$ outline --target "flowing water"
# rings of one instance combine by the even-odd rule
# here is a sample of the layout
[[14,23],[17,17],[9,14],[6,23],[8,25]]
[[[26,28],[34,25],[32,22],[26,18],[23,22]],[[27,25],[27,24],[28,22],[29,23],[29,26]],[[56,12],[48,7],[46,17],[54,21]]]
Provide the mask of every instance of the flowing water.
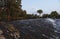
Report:
[[60,19],[46,19],[47,21],[51,21],[53,25],[56,30],[55,31],[57,35],[56,39],[60,39]]
[[[18,20],[18,21],[14,21],[14,22],[12,22],[12,24],[16,25],[16,26],[18,25],[20,27],[18,27],[19,30],[21,28],[22,29],[22,32],[27,33],[27,32],[30,32],[31,33],[31,32],[34,32],[38,37],[41,34],[44,36],[48,38],[48,32],[51,32],[50,35],[52,36],[50,39],[60,39],[59,37],[60,37],[60,19],[50,19],[50,18],[47,18],[46,19],[44,18],[44,19],[29,19],[29,20]],[[55,33],[58,35],[56,37],[53,35],[54,34],[53,32],[51,32],[52,31],[54,30]],[[55,28],[53,29],[52,26]],[[54,36],[55,38],[53,38]],[[30,31],[32,31],[30,32]],[[17,28],[17,27],[16,28]],[[55,30],[54,29],[55,29]],[[50,30],[50,31],[49,30]],[[44,34],[43,34],[44,33]]]
[[[25,35],[27,34],[32,37],[31,38],[36,37],[37,39],[43,39],[41,37],[44,37],[44,39],[48,38],[47,39],[60,39],[60,19],[50,19],[50,18],[42,18],[42,19],[28,19],[28,20],[17,20],[17,21],[13,21],[8,23],[8,24],[12,24],[18,30],[22,32],[20,34],[21,34],[20,37],[22,36],[24,38]],[[5,30],[6,29],[7,32],[7,29],[6,28],[7,26],[6,23],[0,23],[0,27],[3,30],[4,29]],[[0,31],[1,34],[1,31]],[[6,26],[6,27],[5,26]],[[5,33],[5,32],[4,33]]]

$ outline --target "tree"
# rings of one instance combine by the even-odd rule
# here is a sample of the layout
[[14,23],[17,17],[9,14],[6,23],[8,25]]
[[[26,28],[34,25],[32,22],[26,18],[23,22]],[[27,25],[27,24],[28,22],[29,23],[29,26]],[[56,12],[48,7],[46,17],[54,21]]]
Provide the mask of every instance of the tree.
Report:
[[46,18],[49,17],[49,14],[43,14],[42,18]]
[[52,11],[50,15],[51,18],[55,18],[59,15],[57,11]]
[[[20,1],[19,0],[7,0],[7,4],[4,6],[4,9],[3,9],[4,11],[1,11],[5,13],[6,12],[7,18],[6,18],[8,21],[12,19],[14,20],[17,20],[19,16],[23,14],[23,11],[20,6],[21,6],[21,3],[20,4],[21,0]],[[4,12],[4,11],[6,11]],[[17,1],[17,2],[16,1]],[[18,3],[19,2],[19,3]],[[5,16],[4,17],[5,17]]]
[[15,1],[17,0],[9,0],[7,6],[7,7],[9,10],[9,15],[13,18],[11,19],[16,20],[19,15],[19,13],[22,13],[19,11],[23,11],[19,8],[19,4]]
[[43,11],[39,9],[38,11],[37,9],[37,13],[41,14],[40,15],[40,17],[42,12],[43,14]]

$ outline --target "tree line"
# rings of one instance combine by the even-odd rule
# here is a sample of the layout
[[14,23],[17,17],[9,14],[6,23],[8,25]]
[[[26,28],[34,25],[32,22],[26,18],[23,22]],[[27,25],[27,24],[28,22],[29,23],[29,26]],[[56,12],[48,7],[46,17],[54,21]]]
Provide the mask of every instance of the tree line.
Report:
[[[0,5],[0,21],[9,21],[18,20],[25,19],[29,19],[42,18],[48,18],[46,17],[51,18],[60,18],[60,16],[57,11],[52,11],[51,14],[43,14],[43,16],[41,18],[39,15],[35,14],[27,14],[27,11],[22,9],[21,8],[22,4],[21,6],[20,4],[15,1],[17,0],[8,0],[7,5],[4,6],[4,7]],[[43,12],[43,10],[39,10],[41,9],[37,10],[37,14],[38,13],[41,15]]]
[[[56,19],[54,18],[59,19],[60,19],[60,15],[57,11],[53,11],[49,14],[43,14],[41,18],[51,18]],[[38,13],[41,15],[43,12],[43,10],[37,10],[37,14]]]

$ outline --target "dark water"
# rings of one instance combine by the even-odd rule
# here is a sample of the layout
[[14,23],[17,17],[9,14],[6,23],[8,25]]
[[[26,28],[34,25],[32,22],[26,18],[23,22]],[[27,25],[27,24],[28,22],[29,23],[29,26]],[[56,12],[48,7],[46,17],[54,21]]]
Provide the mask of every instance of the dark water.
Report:
[[57,33],[57,38],[55,39],[60,39],[60,19],[50,19],[47,21],[51,21],[53,25],[53,26],[55,29],[56,35]]
[[60,23],[60,19],[55,19],[56,26],[56,30],[57,32],[56,31],[58,38],[59,36],[59,39],[60,39]]
[[59,33],[60,33],[60,19],[56,19],[55,24],[56,22],[56,28]]

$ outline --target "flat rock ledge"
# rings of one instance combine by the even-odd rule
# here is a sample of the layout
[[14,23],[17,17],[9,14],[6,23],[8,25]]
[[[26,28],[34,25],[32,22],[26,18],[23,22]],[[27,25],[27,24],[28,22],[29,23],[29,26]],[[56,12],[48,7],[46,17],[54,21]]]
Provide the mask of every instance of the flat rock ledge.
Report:
[[[47,21],[46,19],[31,19],[27,20],[20,20],[9,22],[0,22],[0,28],[1,32],[0,32],[2,37],[3,34],[3,39],[50,39],[51,38],[56,39],[56,36],[58,35],[56,35],[54,26],[51,21]],[[1,36],[0,38],[2,38]]]

